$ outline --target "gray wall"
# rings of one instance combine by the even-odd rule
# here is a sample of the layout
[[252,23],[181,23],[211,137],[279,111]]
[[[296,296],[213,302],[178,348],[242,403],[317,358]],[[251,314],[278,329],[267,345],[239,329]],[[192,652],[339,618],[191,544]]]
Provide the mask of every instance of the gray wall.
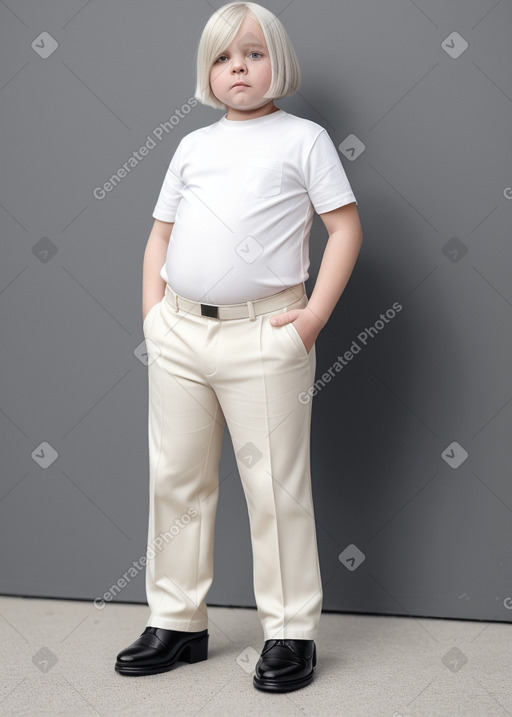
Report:
[[[266,2],[283,20],[297,50],[304,78],[299,93],[276,104],[285,110],[321,123],[335,142],[359,202],[365,241],[351,281],[317,343],[317,379],[333,366],[334,379],[320,387],[313,404],[312,471],[326,610],[510,621],[512,613],[511,346],[511,54],[512,6],[505,2],[337,2]],[[223,111],[188,104],[195,87],[195,49],[201,30],[215,6],[204,2],[153,2],[141,3],[10,3],[1,7],[0,119],[2,128],[1,261],[0,267],[2,484],[0,498],[1,552],[0,593],[93,600],[107,591],[145,551],[148,508],[147,383],[141,315],[142,260],[154,207],[168,163],[182,135],[219,119]],[[209,604],[254,606],[248,514],[228,433],[224,436],[214,579]],[[150,137],[155,144],[102,200],[93,195]],[[311,239],[310,296],[328,235],[316,216]],[[116,600],[145,602],[143,571],[134,568]],[[172,117],[176,124],[157,139],[158,127]],[[52,53],[51,39],[36,40],[45,31],[59,44]]]

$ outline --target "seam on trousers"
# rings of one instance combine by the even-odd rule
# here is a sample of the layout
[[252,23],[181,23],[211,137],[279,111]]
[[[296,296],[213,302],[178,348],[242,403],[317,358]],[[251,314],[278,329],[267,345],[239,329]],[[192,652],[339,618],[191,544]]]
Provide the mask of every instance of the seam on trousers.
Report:
[[[313,475],[311,469],[311,444],[310,442],[308,453],[308,464],[310,467],[310,476],[309,487],[310,499],[312,510],[312,514],[314,530],[315,548],[317,556],[317,571],[318,583],[322,592],[322,603],[323,601],[323,586],[320,566],[319,561],[319,556],[317,535],[316,526],[316,507],[314,504],[312,484],[313,482]],[[311,399],[309,406],[308,432],[311,437],[312,421],[313,396]],[[315,356],[315,370],[313,373],[312,380],[314,384],[316,369],[316,353]],[[315,350],[315,344],[311,349],[310,353]]]
[[[320,591],[322,592],[322,603],[323,601],[323,587],[320,567],[319,562],[319,557],[318,544],[316,530],[316,506],[314,505],[313,492],[312,488],[313,478],[311,470],[310,471],[309,489],[311,506],[313,515],[312,514],[313,522],[313,531],[315,543],[315,547],[317,558],[317,571],[318,583],[320,587]],[[309,412],[308,431],[311,436],[312,410],[313,397],[311,397],[311,401],[309,407]],[[308,459],[308,463],[311,467],[311,447],[309,444]]]
[[[219,401],[212,387],[209,388],[214,394],[216,399],[215,408],[215,414],[212,421],[207,451],[204,464],[203,475],[197,490],[197,496],[200,519],[200,526],[196,567],[195,583],[196,589],[196,600],[195,598],[196,609],[199,609],[197,589],[198,577],[198,568],[199,556],[202,546],[203,522],[203,518],[201,506],[200,493],[205,480],[206,468],[208,466],[210,457],[212,441],[212,435],[214,431],[219,407]],[[189,622],[189,627],[190,625],[191,619]]]
[[[160,463],[162,452],[163,432],[164,434],[163,425],[163,415],[164,411],[163,404],[164,403],[163,390],[160,394],[160,405],[159,416],[160,432],[158,454],[154,467],[153,478],[153,493],[152,500],[153,504],[151,532],[154,540],[155,536],[155,505],[156,500],[155,498],[156,482],[158,474],[158,468]],[[157,614],[164,597],[164,589],[159,585],[160,594],[160,598],[156,607],[151,613],[150,615]],[[163,366],[158,368],[163,372]],[[155,360],[156,361],[160,360],[159,359],[158,355]],[[153,566],[153,575],[155,571],[154,564]]]
[[[262,336],[265,318],[269,314],[262,314],[260,317],[260,331],[259,352],[262,380],[265,397],[265,402],[266,408],[265,412],[267,425],[267,447],[269,454],[271,488],[273,497],[274,513],[276,513],[275,506],[274,477],[272,462],[272,452],[270,449],[270,435],[268,421],[269,412],[268,399],[268,393],[266,383],[266,377],[264,369],[262,340]],[[281,557],[281,552],[279,546],[279,531],[277,517],[275,519],[275,531],[277,534],[277,551],[279,562],[279,568],[281,588],[282,618],[282,630],[284,627],[285,622],[284,615],[284,593],[282,580]],[[288,309],[285,308],[280,310],[283,312]]]

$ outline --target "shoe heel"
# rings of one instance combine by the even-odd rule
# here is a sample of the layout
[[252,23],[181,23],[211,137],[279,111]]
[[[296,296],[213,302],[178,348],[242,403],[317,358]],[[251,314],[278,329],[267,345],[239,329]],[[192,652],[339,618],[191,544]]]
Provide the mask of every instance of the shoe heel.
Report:
[[206,635],[199,640],[188,645],[182,652],[180,656],[180,660],[190,663],[195,663],[201,661],[206,660],[208,655],[208,641],[209,635]]
[[316,665],[316,644],[314,647],[313,657],[312,666],[315,667]]

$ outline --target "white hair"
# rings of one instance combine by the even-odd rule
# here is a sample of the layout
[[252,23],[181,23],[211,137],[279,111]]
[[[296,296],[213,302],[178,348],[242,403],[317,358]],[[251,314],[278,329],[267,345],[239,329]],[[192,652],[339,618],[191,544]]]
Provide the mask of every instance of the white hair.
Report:
[[219,54],[231,44],[247,14],[259,23],[268,48],[272,73],[271,85],[264,97],[270,99],[278,99],[291,95],[297,91],[301,82],[301,75],[298,60],[290,39],[280,20],[269,10],[258,4],[251,2],[232,2],[221,7],[210,17],[203,30],[197,50],[197,81],[194,97],[201,103],[217,108],[227,109],[225,105],[216,98],[212,91],[209,78],[212,67]]

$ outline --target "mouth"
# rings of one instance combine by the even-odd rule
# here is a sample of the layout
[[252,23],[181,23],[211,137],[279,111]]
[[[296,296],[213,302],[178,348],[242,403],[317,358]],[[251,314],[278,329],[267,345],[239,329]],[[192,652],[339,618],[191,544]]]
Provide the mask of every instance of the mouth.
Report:
[[231,87],[235,87],[242,86],[247,87],[249,86],[245,83],[241,82],[237,82]]

